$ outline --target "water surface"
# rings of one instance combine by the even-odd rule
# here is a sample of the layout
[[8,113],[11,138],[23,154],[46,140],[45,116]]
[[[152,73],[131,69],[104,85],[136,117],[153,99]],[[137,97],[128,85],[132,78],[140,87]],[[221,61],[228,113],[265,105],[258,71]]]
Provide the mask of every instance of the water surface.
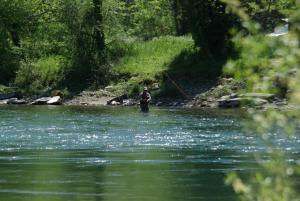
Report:
[[255,170],[256,166],[251,154],[262,150],[254,136],[245,135],[241,130],[240,121],[242,114],[237,111],[223,110],[186,110],[152,109],[150,113],[140,113],[137,108],[66,107],[31,107],[23,107],[0,106],[0,200],[11,201],[81,201],[85,200],[94,201],[164,201],[183,200],[187,201],[200,200],[211,201],[216,200],[227,201],[235,201],[236,197],[229,186],[223,185],[226,174],[231,171],[248,172]]

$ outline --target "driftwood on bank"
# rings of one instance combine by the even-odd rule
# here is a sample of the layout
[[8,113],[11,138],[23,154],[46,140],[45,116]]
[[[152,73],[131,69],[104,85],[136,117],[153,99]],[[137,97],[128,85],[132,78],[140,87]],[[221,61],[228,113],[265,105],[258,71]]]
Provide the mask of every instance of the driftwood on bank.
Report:
[[12,99],[8,99],[6,102],[6,104],[12,104],[21,105],[26,104],[29,102],[27,100],[21,99],[22,100],[15,98],[10,98]]
[[8,99],[0,100],[0,104],[20,105],[22,104],[35,105],[58,105],[62,104],[62,98],[59,96],[55,96],[53,97],[45,97],[39,98],[35,100],[31,101],[27,99],[10,98]]
[[62,98],[59,96],[55,96],[51,98],[47,103],[47,105],[60,105],[62,102]]
[[119,105],[123,104],[125,99],[128,99],[128,95],[127,94],[123,94],[123,95],[116,97],[108,101],[107,100],[107,105]]
[[37,99],[30,103],[28,104],[31,105],[46,105],[47,103],[51,98],[52,97],[43,97],[38,99]]
[[62,100],[60,96],[56,96],[52,97],[44,97],[37,99],[30,103],[28,104],[33,105],[60,105],[62,102]]
[[256,93],[248,93],[244,94],[240,94],[238,95],[236,94],[228,96],[225,96],[218,100],[218,106],[221,108],[235,108],[239,107],[243,104],[250,105],[258,106],[266,104],[270,102],[274,99],[275,95],[274,94]]

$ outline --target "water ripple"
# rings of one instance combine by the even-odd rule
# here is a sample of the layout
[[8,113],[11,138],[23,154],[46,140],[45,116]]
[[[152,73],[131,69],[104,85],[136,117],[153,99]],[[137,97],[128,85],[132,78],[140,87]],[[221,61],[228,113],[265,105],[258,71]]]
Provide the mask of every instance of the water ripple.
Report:
[[[43,108],[43,110],[25,111],[17,109],[10,109],[0,114],[0,150],[23,149],[99,149],[104,150],[119,149],[127,149],[131,147],[189,148],[197,147],[201,149],[209,149],[213,150],[228,149],[238,150],[242,152],[255,152],[261,149],[256,136],[245,135],[241,130],[239,119],[232,115],[222,115],[216,116],[212,115],[174,111],[163,111],[157,110],[145,115],[134,110],[128,110],[125,114],[108,111],[95,112],[80,110],[72,110],[64,109],[62,114],[60,110]],[[279,138],[274,141],[279,145],[284,146],[291,143],[295,144],[299,143],[299,139],[295,138],[291,140],[283,138]],[[295,145],[294,148],[286,148],[286,150],[298,151]]]

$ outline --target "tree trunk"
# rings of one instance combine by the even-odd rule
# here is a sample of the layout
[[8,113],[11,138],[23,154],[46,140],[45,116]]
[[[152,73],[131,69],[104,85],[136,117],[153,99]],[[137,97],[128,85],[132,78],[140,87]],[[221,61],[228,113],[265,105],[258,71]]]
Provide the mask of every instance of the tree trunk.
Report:
[[96,50],[99,52],[103,52],[103,51],[105,48],[105,41],[103,29],[103,24],[102,9],[102,0],[93,0],[94,8],[94,12],[95,28],[95,32]]
[[187,22],[187,21],[184,14],[182,3],[180,0],[172,0],[172,6],[174,18],[175,25],[176,31],[176,35],[179,36],[183,35],[188,33]]
[[20,38],[18,32],[17,33],[18,26],[17,24],[13,24],[11,30],[10,28],[9,32],[11,36],[12,41],[15,46],[20,47]]

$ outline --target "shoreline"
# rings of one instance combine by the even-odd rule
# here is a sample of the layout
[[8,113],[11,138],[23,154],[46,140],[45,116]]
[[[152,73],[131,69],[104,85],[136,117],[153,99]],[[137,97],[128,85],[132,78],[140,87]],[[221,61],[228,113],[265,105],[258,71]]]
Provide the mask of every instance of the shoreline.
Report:
[[[159,99],[153,99],[150,104],[150,107],[161,108],[189,109],[218,109],[222,110],[231,109],[250,109],[252,108],[264,110],[264,109],[271,108],[281,110],[286,110],[299,109],[299,106],[291,105],[285,100],[279,100],[271,102],[265,103],[267,102],[259,102],[256,104],[252,103],[242,104],[238,105],[234,104],[228,107],[220,107],[220,101],[213,98],[207,98],[211,100],[202,101],[198,98],[188,99],[164,98]],[[63,100],[62,105],[69,106],[95,106],[118,107],[139,107],[138,99],[124,99],[123,104],[119,103],[112,104],[108,104],[106,102],[116,97],[110,96],[102,96],[98,97],[90,96],[76,96],[72,98],[64,101]]]
[[[293,105],[289,104],[287,100],[283,99],[274,98],[270,99],[266,99],[254,97],[242,97],[246,95],[240,95],[234,94],[232,95],[228,95],[218,98],[211,96],[207,96],[204,98],[200,96],[188,99],[184,98],[153,98],[150,103],[150,107],[165,108],[199,109],[248,109],[252,108],[259,109],[263,109],[272,108],[282,110],[299,109],[300,107]],[[26,99],[19,99],[15,98],[0,100],[0,105],[53,105],[76,106],[104,106],[111,107],[115,106],[124,107],[139,107],[139,100],[135,98],[125,98],[120,100],[115,96],[96,96],[94,91],[89,93],[85,93],[66,99],[60,98],[59,102],[52,104],[47,104],[47,102],[38,102],[41,104],[31,104],[33,100],[37,101],[43,99],[49,100],[56,97],[43,97],[36,100],[32,98]],[[254,96],[262,96],[265,94],[251,94]],[[119,101],[111,101],[115,99]],[[108,104],[109,101],[112,104]]]
[[[292,110],[299,110],[300,106],[294,105],[287,103],[282,104],[281,102],[277,102],[260,105],[241,105],[238,107],[219,107],[218,102],[214,101],[207,103],[203,104],[196,99],[191,100],[183,99],[167,99],[171,101],[169,103],[161,102],[166,100],[158,99],[150,103],[150,108],[155,108],[178,109],[195,109],[197,110],[202,109],[225,110],[242,110],[255,109],[263,111],[269,108],[279,110],[285,111]],[[131,99],[129,100],[133,100],[133,103],[128,104],[125,100],[126,104],[112,104],[114,105],[107,104],[107,101],[115,97],[110,97],[88,98],[84,97],[79,99],[77,97],[65,100],[55,106],[74,106],[91,107],[124,108],[128,107],[129,108],[135,108],[133,107],[139,108],[138,100]],[[19,105],[27,106],[31,106],[28,104],[6,104],[0,103],[0,106],[8,105],[21,106]],[[35,106],[44,106],[47,104],[42,104],[40,105],[32,105]],[[81,102],[78,100],[85,100],[85,102]],[[47,105],[50,106],[52,105]]]
[[[197,109],[206,108],[220,109],[237,108],[237,109],[244,108],[253,108],[262,109],[266,108],[287,109],[299,109],[299,106],[295,106],[288,103],[287,99],[280,98],[274,94],[258,93],[242,93],[243,89],[244,83],[230,78],[222,78],[213,85],[208,86],[189,86],[185,88],[186,96],[181,98],[175,97],[162,98],[153,96],[150,106],[170,108],[193,108]],[[33,105],[48,105],[93,106],[118,106],[123,107],[134,106],[138,107],[139,103],[138,95],[132,96],[128,96],[126,91],[118,93],[114,93],[109,90],[110,86],[103,89],[82,91],[81,93],[65,98],[63,93],[61,91],[57,90],[53,97],[47,97],[40,96],[21,99],[18,93],[10,93],[9,96],[1,96],[4,97],[8,97],[8,99],[3,100],[0,95],[0,104]],[[153,88],[149,90],[153,92],[160,89],[157,85]]]

